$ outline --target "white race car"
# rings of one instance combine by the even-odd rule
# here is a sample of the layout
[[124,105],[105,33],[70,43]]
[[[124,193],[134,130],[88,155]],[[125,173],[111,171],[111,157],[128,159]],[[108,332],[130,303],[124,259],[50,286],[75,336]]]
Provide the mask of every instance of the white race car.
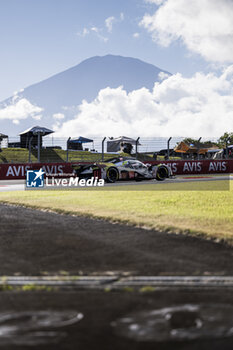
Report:
[[145,164],[135,159],[131,158],[114,158],[106,162],[95,163],[87,165],[81,165],[75,166],[74,170],[76,174],[79,178],[90,178],[99,172],[101,176],[106,182],[113,183],[119,180],[133,180],[138,181],[155,179],[159,181],[162,181],[173,176],[171,169],[167,165],[163,164],[155,165]]

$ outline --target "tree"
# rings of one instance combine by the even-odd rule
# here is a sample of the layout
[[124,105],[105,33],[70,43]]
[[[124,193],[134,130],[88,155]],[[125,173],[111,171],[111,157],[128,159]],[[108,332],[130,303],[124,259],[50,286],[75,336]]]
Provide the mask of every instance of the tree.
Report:
[[186,138],[182,141],[184,142],[190,146],[191,145],[195,146],[193,147],[198,147],[209,148],[215,146],[217,146],[216,142],[213,142],[209,140],[210,141],[200,141],[199,143],[197,139],[187,138]]
[[225,148],[227,144],[228,145],[233,144],[233,133],[229,133],[225,132],[224,135],[221,136],[218,140],[218,144],[220,148]]

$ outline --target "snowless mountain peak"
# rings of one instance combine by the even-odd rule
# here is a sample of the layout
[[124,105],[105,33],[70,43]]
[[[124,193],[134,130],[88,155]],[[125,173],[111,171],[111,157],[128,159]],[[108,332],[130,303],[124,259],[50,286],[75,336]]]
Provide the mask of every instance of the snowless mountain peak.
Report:
[[[128,92],[139,89],[144,87],[152,91],[155,82],[160,80],[161,73],[168,77],[171,74],[153,65],[131,57],[125,57],[109,54],[105,56],[95,56],[87,59],[75,66],[38,83],[31,85],[16,95],[0,103],[0,121],[1,131],[13,136],[17,134],[21,131],[35,124],[35,120],[40,120],[40,125],[44,124],[51,129],[54,123],[54,118],[68,120],[74,116],[83,100],[90,102],[94,100],[98,95],[99,91],[108,87],[113,88],[117,88],[121,86]],[[7,119],[10,111],[6,108],[11,108],[11,116]]]

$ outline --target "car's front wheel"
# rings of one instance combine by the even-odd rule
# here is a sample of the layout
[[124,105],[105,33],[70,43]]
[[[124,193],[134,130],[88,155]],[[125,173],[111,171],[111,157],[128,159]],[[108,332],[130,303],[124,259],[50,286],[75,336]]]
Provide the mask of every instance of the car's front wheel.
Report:
[[156,175],[156,180],[161,181],[166,180],[164,179],[169,177],[169,172],[167,167],[163,165],[162,165],[158,167]]

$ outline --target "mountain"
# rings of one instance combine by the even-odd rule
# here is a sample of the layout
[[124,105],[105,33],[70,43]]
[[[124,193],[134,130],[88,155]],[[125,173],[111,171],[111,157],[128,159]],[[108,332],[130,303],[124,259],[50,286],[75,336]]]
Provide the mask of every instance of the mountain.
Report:
[[67,70],[26,88],[15,96],[11,97],[0,104],[0,132],[11,135],[16,135],[20,132],[29,127],[37,124],[51,128],[54,123],[53,114],[62,113],[66,121],[77,113],[77,106],[85,99],[88,103],[95,99],[99,91],[107,87],[114,88],[121,86],[128,92],[145,87],[152,90],[155,82],[159,80],[159,74],[162,72],[170,76],[170,73],[166,72],[151,64],[146,63],[138,59],[111,55],[101,57],[92,57]]

